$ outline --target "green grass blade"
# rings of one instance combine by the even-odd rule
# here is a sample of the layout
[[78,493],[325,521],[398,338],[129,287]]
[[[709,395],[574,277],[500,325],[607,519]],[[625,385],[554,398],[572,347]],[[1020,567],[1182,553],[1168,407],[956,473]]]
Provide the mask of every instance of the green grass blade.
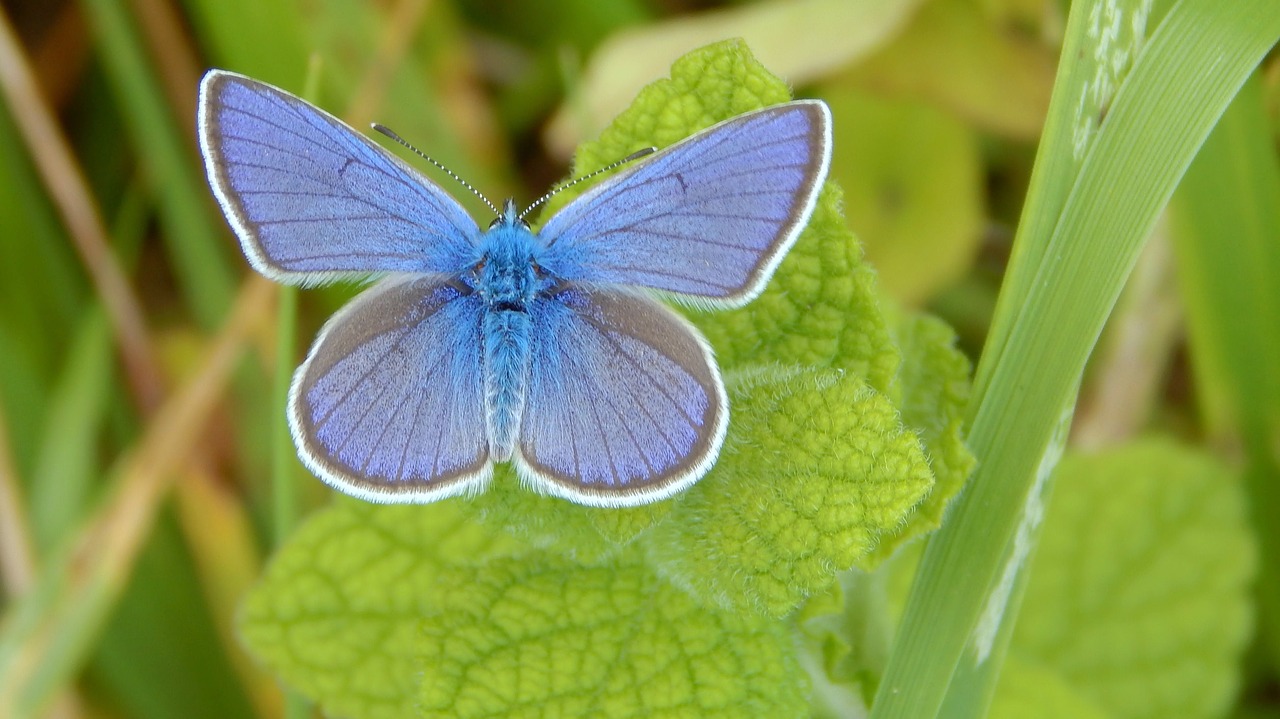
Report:
[[[113,352],[114,338],[105,308],[100,303],[89,307],[77,320],[58,380],[53,386],[30,484],[29,501],[34,536],[41,551],[54,549],[65,533],[73,528],[89,506],[101,474],[99,441],[108,422],[111,401],[120,399],[112,391],[117,364]],[[126,272],[134,267],[147,225],[144,193],[137,182],[127,184],[112,230],[115,251]]]
[[[297,525],[299,497],[299,471],[301,464],[298,459],[285,414],[293,373],[296,367],[297,346],[298,291],[296,287],[284,286],[277,289],[276,337],[272,411],[275,417],[272,423],[271,470],[272,498],[272,535],[274,549],[282,547]],[[312,706],[307,697],[288,687],[284,687],[284,719],[305,719],[312,715]],[[321,64],[319,56],[313,56],[309,65],[303,97],[313,99],[317,95],[321,75]]]
[[[875,719],[981,715],[1002,657],[1003,626],[1017,616],[1015,589],[1034,542],[1051,471],[1061,448],[1059,429],[1070,419],[1083,367],[1149,231],[1195,153],[1246,77],[1280,36],[1280,9],[1274,0],[1181,0],[1171,9],[1119,89],[1058,213],[1050,199],[1029,201],[1010,276],[989,347],[981,362],[970,443],[981,464],[970,486],[926,550],[871,716]],[[1069,77],[1082,45],[1077,37],[1067,41],[1061,73]],[[1055,110],[1080,96],[1062,97],[1061,81],[1055,91]],[[1091,3],[1076,3],[1072,15],[1090,12]],[[1077,16],[1069,25],[1069,33],[1083,28]],[[1056,171],[1072,167],[1059,156]],[[1044,180],[1033,191],[1046,192]]]
[[30,161],[29,152],[7,106],[0,99],[0,259],[0,348],[0,401],[9,420],[7,428],[17,470],[21,476],[30,477],[39,451],[40,433],[46,419],[54,371],[68,345],[66,334],[50,332],[48,328],[70,326],[81,312],[87,295],[82,269],[55,211],[44,194],[41,179]]
[[97,477],[98,447],[96,441],[105,421],[114,368],[111,329],[105,312],[98,306],[88,311],[75,330],[73,341],[60,377],[54,388],[29,496],[33,534],[39,549],[47,550],[56,546],[60,538],[73,529],[88,503]]
[[[1180,282],[1188,313],[1191,346],[1201,406],[1209,409],[1206,420],[1210,433],[1219,436],[1243,435],[1247,462],[1246,483],[1263,567],[1280,567],[1280,478],[1280,459],[1274,451],[1274,438],[1280,435],[1280,332],[1280,173],[1280,166],[1270,136],[1260,80],[1247,83],[1190,168],[1175,198],[1176,236]],[[1273,667],[1280,668],[1280,580],[1273,571],[1259,576],[1258,596],[1262,645]]]
[[[1043,265],[1050,238],[1084,163],[1085,154],[1096,138],[1101,122],[1140,45],[1151,0],[1124,0],[1122,9],[1119,3],[1110,3],[1113,12],[1131,16],[1115,23],[1114,37],[1104,41],[1097,37],[1106,3],[1096,0],[1074,3],[1063,45],[1049,113],[1046,117],[1028,192],[1017,233],[1011,267],[1039,268]],[[1013,321],[1036,278],[1034,271],[1012,271],[1006,274],[975,382],[975,398],[983,395],[991,375],[982,368],[992,366],[1007,348]]]
[[178,131],[176,122],[195,123],[195,107],[187,117],[176,119],[170,114],[157,80],[133,28],[127,5],[110,0],[83,0],[84,8],[133,143],[158,203],[159,217],[178,281],[189,306],[205,329],[215,328],[230,307],[235,284],[229,251],[223,238],[215,231],[223,223],[212,215],[208,189],[183,134]]

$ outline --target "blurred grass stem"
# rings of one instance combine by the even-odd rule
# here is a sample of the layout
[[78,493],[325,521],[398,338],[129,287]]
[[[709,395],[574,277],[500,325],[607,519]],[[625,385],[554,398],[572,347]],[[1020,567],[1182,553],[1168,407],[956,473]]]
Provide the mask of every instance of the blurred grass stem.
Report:
[[19,597],[31,586],[35,573],[35,559],[29,524],[26,520],[22,491],[9,441],[8,427],[3,406],[0,404],[0,587],[8,597]]
[[140,408],[145,412],[159,406],[163,393],[162,377],[152,351],[144,319],[138,301],[110,247],[109,237],[76,159],[62,134],[55,114],[38,89],[32,69],[25,57],[19,40],[6,15],[0,10],[0,89],[30,151],[31,159],[42,178],[108,314],[120,349],[127,378]]
[[104,501],[61,552],[43,566],[30,593],[10,607],[0,624],[0,716],[18,719],[40,716],[55,693],[71,681],[81,666],[125,586],[160,503],[180,469],[204,435],[202,431],[226,387],[241,352],[255,327],[265,318],[274,288],[269,281],[254,275],[242,285],[231,312],[196,376],[161,406],[140,442],[122,458]]

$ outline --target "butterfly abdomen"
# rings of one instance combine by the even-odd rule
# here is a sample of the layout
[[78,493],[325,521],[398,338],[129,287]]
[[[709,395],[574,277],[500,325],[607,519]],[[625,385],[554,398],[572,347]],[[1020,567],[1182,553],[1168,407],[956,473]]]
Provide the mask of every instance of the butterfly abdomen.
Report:
[[524,408],[529,371],[531,323],[529,315],[523,311],[507,310],[490,310],[485,315],[483,322],[486,411],[491,456],[498,461],[508,461],[511,457]]

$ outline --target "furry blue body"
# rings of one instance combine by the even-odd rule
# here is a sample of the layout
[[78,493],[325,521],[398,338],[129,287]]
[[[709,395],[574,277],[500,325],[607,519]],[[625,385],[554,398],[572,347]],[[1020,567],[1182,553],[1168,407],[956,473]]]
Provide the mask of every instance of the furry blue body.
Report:
[[541,273],[537,264],[539,246],[528,225],[520,219],[513,201],[507,200],[502,216],[482,235],[479,247],[481,258],[472,271],[463,279],[484,299],[485,307],[482,322],[484,376],[485,380],[485,405],[490,451],[496,461],[510,460],[520,425],[529,379],[532,325],[529,312],[539,295],[554,284],[553,279]]

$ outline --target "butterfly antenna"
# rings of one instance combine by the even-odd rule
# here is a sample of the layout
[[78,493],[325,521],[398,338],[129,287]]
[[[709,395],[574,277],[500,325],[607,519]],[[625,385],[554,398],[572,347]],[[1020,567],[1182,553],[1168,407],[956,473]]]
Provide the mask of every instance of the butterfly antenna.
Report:
[[656,147],[646,147],[608,165],[585,175],[553,188],[524,209],[519,216],[521,220],[534,209],[545,203],[558,193],[575,185],[628,163],[656,152]]
[[372,128],[378,132],[390,138],[416,154],[442,171],[463,186],[481,200],[494,212],[495,216],[501,217],[503,215],[494,204],[474,187],[452,171],[439,162],[428,156],[409,143],[387,127],[377,123],[371,123]]

